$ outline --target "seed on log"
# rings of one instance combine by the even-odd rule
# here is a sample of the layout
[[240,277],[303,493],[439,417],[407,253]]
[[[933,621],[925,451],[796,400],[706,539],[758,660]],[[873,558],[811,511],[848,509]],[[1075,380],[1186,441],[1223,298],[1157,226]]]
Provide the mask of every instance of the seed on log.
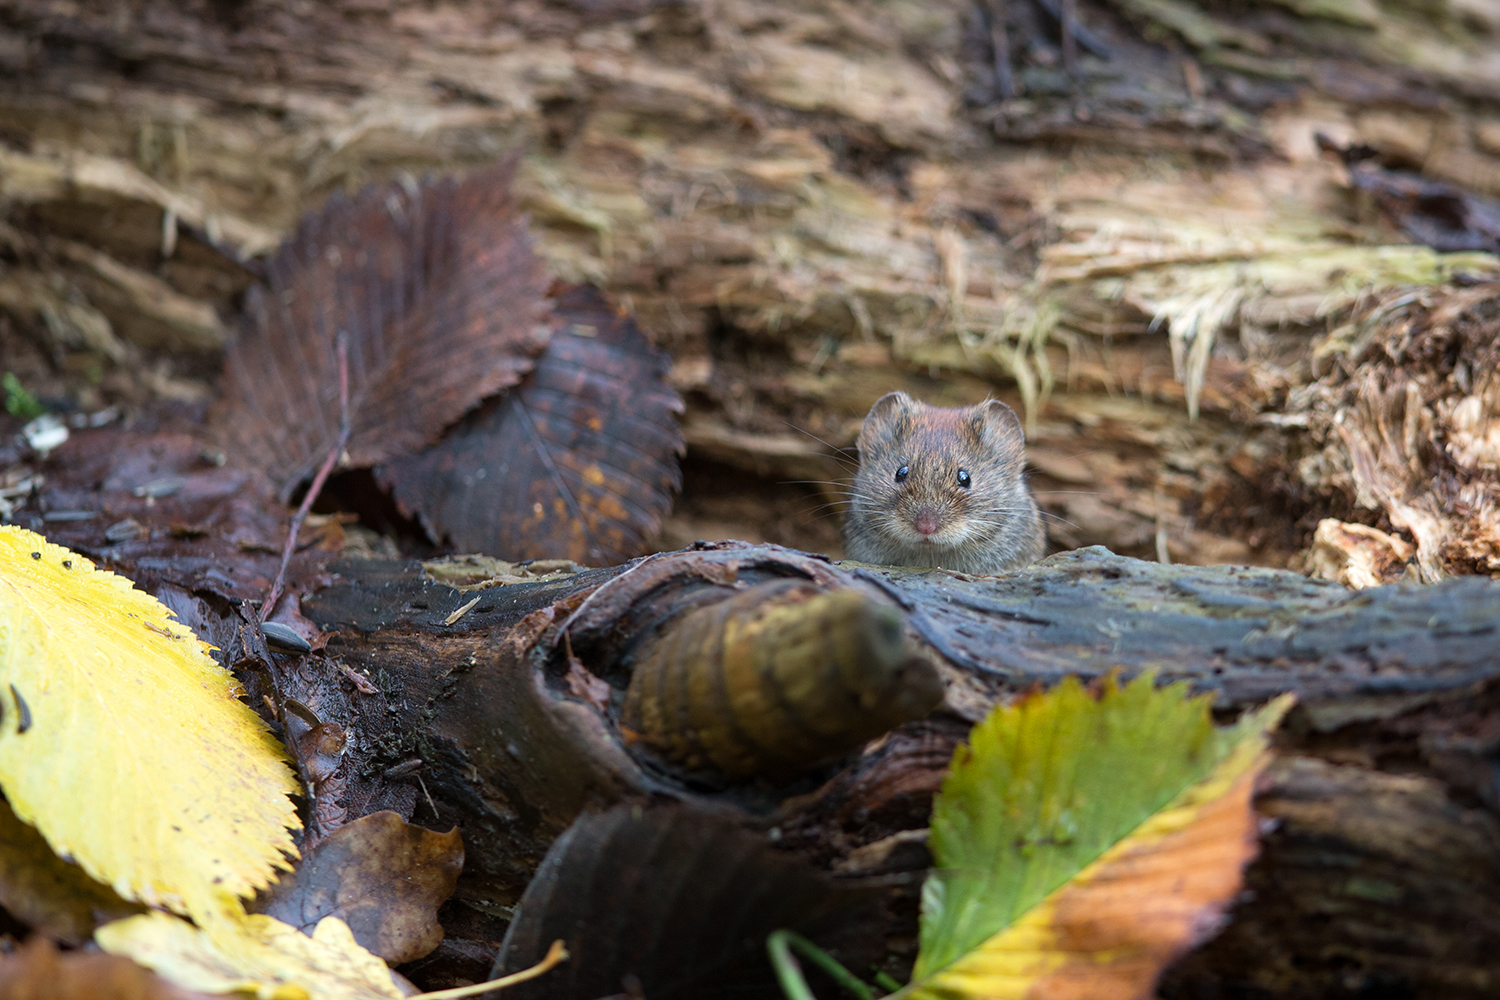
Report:
[[282,623],[273,621],[267,621],[262,624],[262,631],[268,643],[276,648],[296,653],[303,654],[311,652],[312,647],[309,641],[292,628]]
[[852,751],[870,739],[926,714],[942,699],[943,685],[933,665],[906,646],[900,614],[853,589],[826,591],[805,581],[778,580],[756,586],[723,601],[685,614],[637,654],[623,709],[622,726],[630,736],[690,770],[713,767],[734,780],[755,776],[783,778]]

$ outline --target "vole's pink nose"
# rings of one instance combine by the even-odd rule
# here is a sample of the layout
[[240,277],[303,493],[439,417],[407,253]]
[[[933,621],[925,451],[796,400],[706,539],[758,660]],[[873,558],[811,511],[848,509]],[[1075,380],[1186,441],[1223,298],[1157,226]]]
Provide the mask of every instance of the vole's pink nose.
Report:
[[939,529],[939,518],[936,510],[930,507],[921,507],[916,513],[914,520],[914,528],[923,535],[931,535]]

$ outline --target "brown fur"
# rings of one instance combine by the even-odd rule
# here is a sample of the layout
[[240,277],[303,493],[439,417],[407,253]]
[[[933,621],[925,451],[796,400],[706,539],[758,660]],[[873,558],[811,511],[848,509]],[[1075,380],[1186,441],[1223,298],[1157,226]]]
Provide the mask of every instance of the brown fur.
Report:
[[[844,527],[845,551],[850,559],[881,564],[941,567],[974,574],[991,574],[1028,565],[1044,554],[1045,538],[1036,504],[1024,482],[1024,433],[1014,411],[996,399],[962,409],[932,407],[897,391],[878,399],[866,417],[857,445],[861,461]],[[968,489],[957,481],[960,468],[970,473]],[[909,470],[901,483],[894,476],[903,465]]]

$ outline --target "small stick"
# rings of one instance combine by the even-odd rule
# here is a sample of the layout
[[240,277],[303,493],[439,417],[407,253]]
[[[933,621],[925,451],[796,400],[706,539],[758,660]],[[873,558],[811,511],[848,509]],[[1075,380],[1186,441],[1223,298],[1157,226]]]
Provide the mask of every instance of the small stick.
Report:
[[1009,52],[1008,33],[1006,21],[1007,12],[1005,0],[991,0],[990,8],[991,37],[993,52],[994,67],[998,89],[1002,99],[1009,100],[1016,96],[1016,90]]
[[449,1000],[476,995],[505,987],[534,978],[548,971],[570,957],[561,939],[554,941],[542,961],[532,967],[502,978],[466,986],[432,992],[416,994],[410,1000]]
[[366,677],[360,674],[347,665],[341,658],[329,661],[350,680],[361,693],[374,695],[380,693],[378,688]]
[[1077,42],[1076,38],[1077,20],[1076,0],[1061,0],[1061,10],[1060,25],[1062,60],[1065,72],[1071,77],[1077,77]]
[[595,599],[628,576],[667,553],[654,553],[643,558],[633,566],[606,581],[589,594],[571,614],[563,622],[557,631],[562,635],[566,635],[571,625]]
[[311,484],[299,508],[293,517],[277,574],[260,610],[258,625],[263,622],[273,613],[275,605],[282,593],[290,560],[294,552],[300,529],[323,486],[347,446],[351,431],[349,407],[347,335],[341,330],[336,338],[340,385],[340,427],[338,439]]
[[481,596],[477,596],[460,607],[443,620],[444,626],[452,626],[466,615],[473,607],[479,603]]
[[[308,829],[314,840],[321,839],[320,825],[317,820],[317,791],[305,760],[292,736],[287,717],[288,700],[278,666],[265,638],[263,626],[272,613],[284,587],[286,575],[302,524],[328,476],[347,445],[350,434],[347,345],[347,337],[341,330],[336,339],[340,381],[340,431],[336,443],[311,484],[301,505],[293,517],[277,574],[253,622],[255,643],[259,646],[257,656],[267,665],[278,702],[274,709],[307,797]],[[247,653],[251,644],[246,640]]]

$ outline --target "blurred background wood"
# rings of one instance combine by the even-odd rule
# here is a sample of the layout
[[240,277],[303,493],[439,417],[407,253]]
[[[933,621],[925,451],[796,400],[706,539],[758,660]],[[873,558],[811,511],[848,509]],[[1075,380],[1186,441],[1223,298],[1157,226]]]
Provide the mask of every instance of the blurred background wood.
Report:
[[[1256,5],[1128,0],[1080,3],[1076,73],[1064,74],[1058,25],[1043,5],[861,0],[598,0],[477,2],[8,0],[0,5],[0,190],[9,224],[0,232],[0,354],[26,387],[85,408],[210,397],[225,336],[261,258],[333,190],[475,166],[521,150],[521,193],[546,260],[562,279],[599,283],[674,356],[673,380],[687,397],[685,491],[661,547],[710,536],[767,539],[837,554],[837,487],[785,483],[842,476],[826,445],[848,446],[869,403],[894,387],[949,405],[998,394],[1028,412],[1034,485],[1051,513],[1054,547],[1099,543],[1125,553],[1183,561],[1288,564],[1366,582],[1500,569],[1495,534],[1499,391],[1487,353],[1459,328],[1489,329],[1498,308],[1489,288],[1500,225],[1491,197],[1500,193],[1500,8],[1485,0]],[[1327,530],[1317,559],[1312,535],[1325,518],[1377,530],[1379,537]],[[1430,351],[1405,351],[1426,330]]]

